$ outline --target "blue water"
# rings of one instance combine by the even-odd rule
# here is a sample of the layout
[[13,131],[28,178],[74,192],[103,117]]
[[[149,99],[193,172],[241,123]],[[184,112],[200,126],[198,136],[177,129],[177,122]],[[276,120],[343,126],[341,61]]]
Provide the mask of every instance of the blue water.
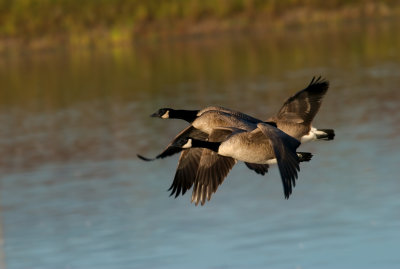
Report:
[[[113,58],[107,54],[85,58],[60,75],[67,77],[62,81],[46,81],[51,63],[65,60],[65,56],[45,55],[42,63],[27,63],[44,69],[27,75],[27,87],[38,88],[39,96],[28,100],[12,95],[0,112],[1,178],[0,203],[1,234],[3,241],[0,247],[0,267],[9,269],[100,268],[397,268],[400,264],[400,165],[400,101],[400,69],[399,40],[366,34],[371,42],[384,47],[384,51],[372,55],[362,50],[358,53],[339,46],[334,59],[325,60],[332,45],[321,37],[319,44],[323,47],[310,62],[306,59],[273,68],[274,61],[254,64],[263,50],[273,55],[263,39],[250,43],[234,39],[217,40],[231,45],[229,51],[251,50],[251,54],[232,53],[227,59],[229,63],[221,73],[207,71],[217,52],[226,51],[226,46],[216,47],[206,44],[187,44],[189,51],[193,45],[211,58],[199,59],[196,53],[182,52],[184,59],[179,58],[181,48],[163,48],[149,59],[137,58],[139,54],[122,52],[126,57]],[[190,203],[190,194],[174,199],[168,196],[167,190],[173,180],[178,156],[146,164],[135,157],[136,153],[152,156],[160,151],[186,123],[161,120],[147,117],[161,106],[193,108],[214,104],[235,108],[264,119],[278,110],[284,99],[304,87],[314,75],[320,74],[330,80],[331,87],[315,120],[315,127],[336,129],[335,141],[305,144],[301,149],[315,154],[311,162],[302,164],[297,184],[289,200],[284,200],[279,173],[274,166],[264,178],[249,170],[241,162],[235,166],[210,202],[197,207]],[[173,53],[182,64],[175,65],[164,59],[164,67],[156,67],[158,53]],[[363,43],[363,38],[344,33],[346,43]],[[297,48],[288,44],[280,59],[292,54]],[[26,69],[18,65],[13,68],[16,76],[22,75]],[[65,89],[75,87],[89,90],[66,94]],[[64,90],[53,93],[54,87],[62,85]],[[166,76],[159,75],[158,68],[165,69]],[[190,71],[179,68],[188,62]],[[8,81],[8,87],[15,90],[16,85]]]

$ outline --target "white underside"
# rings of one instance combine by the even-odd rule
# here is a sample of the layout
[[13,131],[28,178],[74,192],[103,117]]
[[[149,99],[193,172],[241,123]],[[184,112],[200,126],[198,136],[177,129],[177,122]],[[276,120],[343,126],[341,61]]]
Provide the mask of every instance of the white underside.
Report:
[[224,156],[230,157],[240,161],[249,162],[247,163],[264,164],[274,164],[278,163],[276,158],[266,160],[266,156],[262,153],[256,154],[250,150],[245,147],[235,147],[231,145],[224,143],[223,142],[219,148],[218,153],[218,154]]
[[301,138],[300,142],[303,143],[311,141],[313,141],[317,140],[317,135],[321,135],[325,134],[324,132],[320,131],[313,127],[312,126],[310,132],[302,137]]
[[271,159],[266,162],[266,164],[272,165],[273,164],[277,164],[277,159],[275,158],[273,159]]
[[[266,164],[272,165],[273,164],[277,164],[277,159],[275,158],[273,159],[271,159],[266,162]],[[299,156],[300,158],[300,154],[296,154]]]

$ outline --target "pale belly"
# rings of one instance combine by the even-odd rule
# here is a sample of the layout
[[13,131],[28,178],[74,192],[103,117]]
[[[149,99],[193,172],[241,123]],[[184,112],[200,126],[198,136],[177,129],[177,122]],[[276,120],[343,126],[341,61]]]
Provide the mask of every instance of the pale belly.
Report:
[[270,144],[268,141],[261,143],[253,143],[255,142],[243,143],[243,140],[239,143],[234,143],[237,142],[231,139],[221,144],[218,154],[225,156],[231,157],[238,160],[251,163],[262,164],[271,164],[276,163],[276,160]]

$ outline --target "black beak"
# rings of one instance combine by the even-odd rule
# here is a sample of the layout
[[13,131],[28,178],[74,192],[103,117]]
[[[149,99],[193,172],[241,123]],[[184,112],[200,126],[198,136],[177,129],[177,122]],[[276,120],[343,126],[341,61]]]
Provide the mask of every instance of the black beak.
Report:
[[159,114],[157,112],[152,114],[151,113],[150,117],[159,117]]

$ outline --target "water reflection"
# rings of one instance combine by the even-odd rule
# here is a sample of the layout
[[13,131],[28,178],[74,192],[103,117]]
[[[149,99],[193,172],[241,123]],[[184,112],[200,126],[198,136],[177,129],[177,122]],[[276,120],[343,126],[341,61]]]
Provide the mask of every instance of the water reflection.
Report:
[[[0,132],[1,212],[6,268],[112,268],[261,267],[284,268],[307,267],[376,267],[395,268],[400,262],[397,254],[400,218],[395,214],[400,208],[398,176],[400,158],[397,150],[400,145],[399,132],[400,38],[397,34],[398,22],[383,22],[328,29],[323,28],[235,37],[223,37],[149,45],[141,44],[133,48],[121,48],[108,51],[57,51],[34,55],[6,55],[0,61],[0,77],[2,84],[0,95]],[[319,128],[334,127],[337,133],[335,142],[305,145],[303,149],[316,154],[312,162],[303,165],[299,181],[290,200],[283,199],[278,173],[275,168],[265,177],[259,177],[240,165],[236,166],[211,202],[204,207],[194,207],[187,196],[177,199],[169,198],[166,191],[172,181],[177,157],[149,164],[141,162],[135,157],[136,153],[156,154],[185,123],[152,119],[147,116],[162,106],[197,108],[212,104],[218,104],[242,110],[263,119],[276,112],[285,98],[305,86],[313,75],[326,75],[332,86],[316,119]]]

